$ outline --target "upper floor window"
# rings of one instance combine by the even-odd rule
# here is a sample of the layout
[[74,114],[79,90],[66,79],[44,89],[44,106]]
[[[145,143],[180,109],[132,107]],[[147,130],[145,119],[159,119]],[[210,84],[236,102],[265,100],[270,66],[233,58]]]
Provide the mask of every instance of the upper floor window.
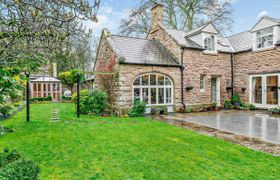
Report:
[[206,51],[215,51],[214,42],[215,42],[214,38],[215,39],[213,35],[209,37],[206,37],[204,40],[204,47]]
[[256,35],[256,47],[258,48],[262,48],[269,47],[273,46],[273,28],[267,28],[269,29],[265,29],[257,32]]

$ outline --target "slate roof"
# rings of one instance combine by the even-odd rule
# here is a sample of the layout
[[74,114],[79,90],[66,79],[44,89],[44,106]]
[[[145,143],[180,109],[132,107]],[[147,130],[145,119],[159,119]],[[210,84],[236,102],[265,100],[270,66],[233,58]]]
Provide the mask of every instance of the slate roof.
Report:
[[231,45],[234,50],[234,52],[238,52],[250,50],[252,49],[252,35],[249,31],[245,31],[247,32],[244,32],[234,35],[227,37],[227,38],[229,41]]
[[[245,32],[234,35],[227,37],[218,36],[217,39],[218,43],[217,46],[217,50],[220,52],[232,53],[237,52],[246,51],[252,49],[252,37],[251,33],[249,31]],[[168,34],[182,47],[190,48],[199,49],[203,50],[204,48],[198,44],[192,41],[189,38],[185,37],[189,34],[193,34],[194,32],[189,33],[189,32],[184,31],[180,30],[168,29],[164,27],[162,27],[167,33]],[[195,29],[195,32],[197,32],[204,28],[206,26],[202,26],[202,28]]]
[[163,27],[164,29],[167,33],[168,34],[181,46],[183,47],[190,48],[200,49],[203,50],[204,48],[198,44],[194,42],[188,38],[186,38],[187,34],[187,32],[181,30],[169,29]]
[[130,64],[142,64],[153,65],[174,66],[180,66],[175,57],[169,50],[165,48],[162,44],[155,40],[152,40],[137,38],[128,37],[116,35],[111,35],[110,40],[112,47],[119,57],[125,58],[119,63]]

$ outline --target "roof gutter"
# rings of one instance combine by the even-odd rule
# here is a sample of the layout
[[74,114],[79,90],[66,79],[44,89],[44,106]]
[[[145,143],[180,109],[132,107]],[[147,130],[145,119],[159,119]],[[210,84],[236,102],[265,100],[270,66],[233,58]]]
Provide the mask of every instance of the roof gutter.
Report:
[[177,67],[177,68],[182,66],[178,64],[179,65],[164,64],[160,64],[150,63],[148,64],[132,62],[119,62],[119,64],[124,64],[125,65],[126,64],[131,65],[135,65],[150,66],[154,66],[169,67]]

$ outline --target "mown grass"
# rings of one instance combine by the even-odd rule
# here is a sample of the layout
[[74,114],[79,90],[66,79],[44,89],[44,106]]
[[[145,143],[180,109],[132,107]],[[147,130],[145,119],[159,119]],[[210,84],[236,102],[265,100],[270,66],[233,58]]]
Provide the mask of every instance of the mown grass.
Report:
[[[6,147],[17,150],[27,157],[37,162],[41,169],[40,175],[41,179],[133,179],[249,179],[280,179],[280,158],[260,152],[255,151],[221,140],[211,137],[204,136],[196,133],[147,118],[109,118],[82,116],[78,121],[72,104],[60,104],[36,104],[32,105],[31,114],[32,112],[31,122],[25,123],[25,111],[20,112],[15,116],[9,120],[4,121],[0,123],[7,127],[13,128],[17,131],[0,137],[0,149]],[[52,107],[58,109],[60,121],[55,123],[50,122],[51,112]]]

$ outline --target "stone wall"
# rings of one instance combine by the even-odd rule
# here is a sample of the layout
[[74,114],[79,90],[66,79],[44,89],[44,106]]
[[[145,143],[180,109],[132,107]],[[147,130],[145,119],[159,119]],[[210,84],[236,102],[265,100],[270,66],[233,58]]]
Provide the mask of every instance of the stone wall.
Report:
[[129,108],[132,104],[132,86],[133,82],[136,77],[137,76],[144,73],[160,73],[169,77],[173,80],[173,87],[174,85],[173,94],[173,101],[176,108],[177,109],[182,106],[181,102],[180,79],[180,69],[177,67],[167,67],[153,66],[133,65],[129,65],[121,64],[120,67],[119,76],[120,84],[119,88],[120,88],[121,95],[118,100],[118,105],[123,108]]
[[[221,53],[215,54],[206,54],[199,50],[188,49],[184,49],[184,55],[183,61],[185,68],[184,73],[184,96],[186,104],[194,104],[209,103],[211,100],[211,77],[214,76],[220,77],[221,83],[220,94],[221,92],[221,103],[225,97],[228,98],[231,96],[231,91],[227,91],[226,88],[227,84],[231,85],[231,63],[230,54]],[[160,25],[157,30],[155,30],[149,34],[148,38],[153,39],[157,39],[168,49],[175,55],[179,62],[181,58],[181,49],[179,44],[167,34]],[[200,75],[202,74],[206,75],[205,84],[205,91],[203,92],[200,91]],[[185,87],[189,85],[193,86],[193,90],[186,92]]]
[[[250,86],[249,82],[250,74],[265,74],[269,73],[280,72],[280,47],[279,47],[272,49],[263,51],[253,52],[252,51],[248,52],[239,53],[234,56],[234,90],[240,94],[243,101],[249,102],[249,90]],[[247,90],[243,93],[241,89],[245,87],[246,89]]]
[[169,35],[167,34],[161,26],[158,26],[158,28],[153,30],[148,36],[149,39],[155,39],[159,41],[162,44],[169,50],[173,53],[176,58],[178,62],[179,63],[180,63],[181,51],[180,45]]
[[[225,98],[231,98],[231,91],[226,91],[226,87],[231,85],[231,63],[230,54],[219,53],[217,54],[206,54],[199,50],[184,49],[184,64],[185,68],[184,73],[184,78],[185,76],[184,83],[185,87],[188,86],[192,86],[193,88],[192,90],[185,92],[185,103],[188,104],[202,104],[200,103],[206,104],[211,102],[211,77],[220,77],[220,96],[221,104]],[[205,75],[205,91],[202,92],[200,89],[200,75]]]
[[108,94],[108,101],[113,109],[114,108],[116,107],[119,94],[119,78],[118,80],[119,67],[117,61],[117,57],[108,39],[109,38],[109,34],[104,30],[102,33],[99,46],[97,52],[98,52],[95,66],[94,70],[98,73],[95,77],[95,83],[98,88],[104,91]]

